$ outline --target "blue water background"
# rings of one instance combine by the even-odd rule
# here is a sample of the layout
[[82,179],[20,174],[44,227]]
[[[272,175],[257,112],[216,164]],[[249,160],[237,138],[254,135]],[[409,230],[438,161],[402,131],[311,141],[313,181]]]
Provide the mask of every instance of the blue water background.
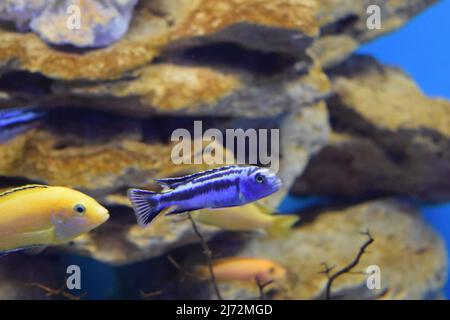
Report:
[[[444,0],[413,19],[406,26],[395,32],[391,33],[363,46],[357,53],[368,54],[374,56],[382,63],[400,67],[413,78],[426,95],[450,99],[450,0]],[[446,243],[448,251],[450,247],[450,203],[437,205],[422,205],[422,211],[425,219],[439,232]],[[324,199],[311,197],[306,199],[300,199],[286,198],[279,211],[286,212],[291,212],[317,204],[321,203]],[[450,298],[450,281],[446,282],[445,295]]]

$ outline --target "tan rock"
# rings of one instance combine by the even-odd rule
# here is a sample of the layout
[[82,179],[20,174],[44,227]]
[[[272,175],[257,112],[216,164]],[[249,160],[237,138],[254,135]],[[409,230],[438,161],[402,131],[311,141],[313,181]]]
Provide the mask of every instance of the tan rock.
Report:
[[409,76],[397,69],[386,67],[380,67],[379,71],[375,62],[367,62],[365,70],[350,71],[354,76],[339,75],[333,76],[333,89],[338,94],[342,105],[347,106],[367,121],[377,126],[391,131],[423,128],[427,128],[446,136],[450,136],[450,102],[440,99],[431,99],[425,96]]
[[[180,0],[170,1],[144,1],[137,10],[129,31],[123,39],[110,47],[82,53],[68,52],[54,49],[45,44],[37,35],[29,33],[21,34],[4,29],[0,30],[2,41],[0,45],[0,65],[6,65],[10,68],[42,73],[51,78],[70,80],[80,79],[99,80],[116,79],[125,73],[150,62],[158,55],[165,46],[172,42],[202,36],[211,35],[239,23],[244,23],[294,30],[302,34],[311,35],[317,34],[318,28],[314,15],[315,11],[314,1],[304,0],[288,1],[284,0],[251,2],[247,1],[209,0],[196,1]],[[288,8],[280,11],[276,8]]]
[[[238,255],[272,259],[288,269],[288,277],[284,282],[273,284],[270,289],[275,291],[275,299],[316,299],[322,297],[327,280],[326,276],[320,273],[323,269],[324,262],[331,266],[335,266],[334,271],[339,270],[353,261],[360,248],[368,238],[358,233],[369,229],[375,241],[363,256],[359,264],[353,271],[360,272],[373,265],[380,266],[381,289],[370,290],[366,288],[367,275],[357,274],[346,274],[336,280],[332,287],[332,295],[348,299],[378,298],[383,299],[426,299],[438,296],[446,280],[446,266],[445,249],[443,243],[433,231],[425,224],[417,211],[409,206],[393,201],[382,200],[363,204],[341,210],[330,211],[319,214],[312,222],[299,226],[288,239],[272,240],[256,239],[245,245]],[[259,297],[256,283],[220,283],[222,293],[228,298]]]
[[[216,70],[204,67],[192,67],[169,64],[147,66],[132,73],[131,79],[108,83],[66,87],[61,86],[57,95],[67,91],[72,95],[81,96],[86,99],[97,99],[102,100],[96,104],[102,103],[106,97],[121,99],[138,97],[141,108],[139,115],[146,114],[145,109],[153,108],[172,112],[187,109],[194,109],[201,105],[213,106],[228,95],[241,88],[242,84],[240,79],[234,75],[222,73]],[[133,111],[129,113],[137,115]]]
[[[164,133],[171,134],[171,127],[179,127],[172,123],[176,118],[157,119],[149,123],[135,120],[119,121],[111,119],[99,122],[93,118],[63,113],[64,117],[56,117],[39,128],[12,139],[2,146],[11,154],[0,163],[0,174],[4,177],[20,177],[53,185],[68,186],[85,192],[113,208],[124,220],[115,221],[113,218],[87,238],[76,242],[69,249],[80,254],[113,264],[127,264],[158,256],[177,247],[195,241],[190,224],[186,221],[174,223],[167,219],[168,225],[157,225],[156,229],[142,230],[136,227],[136,219],[128,201],[124,196],[127,188],[136,187],[153,190],[158,190],[152,179],[180,175],[185,173],[201,171],[211,167],[206,164],[198,165],[176,165],[172,160],[171,154],[174,143],[165,142]],[[284,198],[294,180],[304,169],[311,155],[316,152],[326,143],[328,134],[327,114],[324,104],[318,104],[309,108],[302,108],[294,116],[277,119],[224,120],[218,117],[210,126],[220,128],[279,128],[281,140],[279,169],[278,173],[283,182],[283,190],[263,200],[265,204],[274,207]],[[209,232],[213,235],[219,231],[215,228]],[[186,120],[177,120],[182,123],[193,124]],[[204,141],[204,146],[209,145],[210,141]],[[274,160],[279,161],[274,153]],[[225,157],[229,151],[225,150]],[[86,132],[86,127],[91,129]]]
[[332,84],[336,96],[328,101],[334,126],[335,135],[341,139],[331,139],[330,143],[310,162],[303,176],[299,178],[293,189],[294,194],[304,194],[353,197],[367,197],[394,194],[434,201],[447,201],[450,197],[450,185],[447,178],[450,174],[449,136],[450,132],[450,103],[442,99],[427,98],[407,75],[397,69],[385,67],[366,57],[354,57],[331,72]]
[[[377,1],[367,0],[360,1],[344,0],[318,0],[318,20],[323,33],[328,34],[349,34],[359,41],[364,42],[386,33],[394,30],[405,24],[408,20],[429,6],[437,2],[437,0],[419,0],[409,1],[403,0],[385,1],[375,0]],[[376,5],[380,8],[382,29],[369,30],[366,23],[369,16],[366,9],[372,5]]]

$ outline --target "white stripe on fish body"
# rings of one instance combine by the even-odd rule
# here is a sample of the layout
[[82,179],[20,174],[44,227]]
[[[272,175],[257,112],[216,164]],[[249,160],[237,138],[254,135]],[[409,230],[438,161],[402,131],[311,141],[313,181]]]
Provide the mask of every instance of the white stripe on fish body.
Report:
[[[163,206],[177,206],[178,208],[175,212],[193,210],[204,208],[211,208],[234,205],[239,205],[241,200],[239,193],[239,175],[236,175],[215,178],[205,181],[198,182],[194,180],[189,182],[161,195],[160,202]],[[218,189],[214,188],[215,185]]]
[[138,223],[145,228],[159,213],[174,214],[206,208],[223,208],[243,205],[270,195],[278,191],[281,186],[281,180],[272,172],[268,169],[254,166],[233,166],[235,165],[206,171],[187,176],[174,178],[167,178],[155,180],[161,184],[170,188],[167,192],[159,193],[136,189],[129,189],[127,193],[135,211]]
[[167,178],[154,180],[157,182],[167,187],[174,189],[178,187],[194,180],[204,179],[224,173],[229,172],[235,170],[240,167],[236,165],[232,165],[230,166],[222,167],[209,170],[202,172],[198,172],[190,175],[179,177]]

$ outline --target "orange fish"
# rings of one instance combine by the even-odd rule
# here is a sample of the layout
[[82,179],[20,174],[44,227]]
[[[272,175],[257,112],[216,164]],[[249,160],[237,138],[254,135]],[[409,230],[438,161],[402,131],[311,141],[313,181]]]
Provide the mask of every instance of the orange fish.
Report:
[[[287,274],[287,270],[278,263],[268,259],[248,257],[231,257],[217,260],[213,262],[213,269],[215,276],[218,281],[229,281],[233,280],[246,281],[257,281],[263,284],[285,278]],[[209,269],[205,266],[203,266],[198,269],[199,276],[205,278],[209,277]]]

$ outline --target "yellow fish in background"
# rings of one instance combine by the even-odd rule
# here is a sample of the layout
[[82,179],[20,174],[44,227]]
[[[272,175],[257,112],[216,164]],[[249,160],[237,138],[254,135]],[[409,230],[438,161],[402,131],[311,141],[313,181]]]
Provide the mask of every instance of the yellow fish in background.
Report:
[[255,231],[264,230],[269,234],[273,236],[284,236],[288,234],[295,223],[299,221],[300,217],[296,215],[274,215],[269,213],[268,209],[254,203],[248,205],[237,207],[232,207],[220,209],[208,209],[197,211],[192,214],[194,219],[202,223],[215,226],[230,231]]
[[106,222],[109,217],[109,211],[92,198],[78,191],[62,187],[54,187],[39,185],[29,185],[0,192],[0,256],[11,252],[30,249],[35,251],[42,250],[47,246],[66,243],[83,234],[88,232]]
[[[258,280],[262,284],[283,279],[287,276],[287,270],[278,263],[268,259],[248,257],[231,257],[213,261],[213,269],[215,277],[219,281],[254,281]],[[207,266],[202,266],[197,269],[197,274],[201,277],[206,279],[209,278],[209,270]]]

